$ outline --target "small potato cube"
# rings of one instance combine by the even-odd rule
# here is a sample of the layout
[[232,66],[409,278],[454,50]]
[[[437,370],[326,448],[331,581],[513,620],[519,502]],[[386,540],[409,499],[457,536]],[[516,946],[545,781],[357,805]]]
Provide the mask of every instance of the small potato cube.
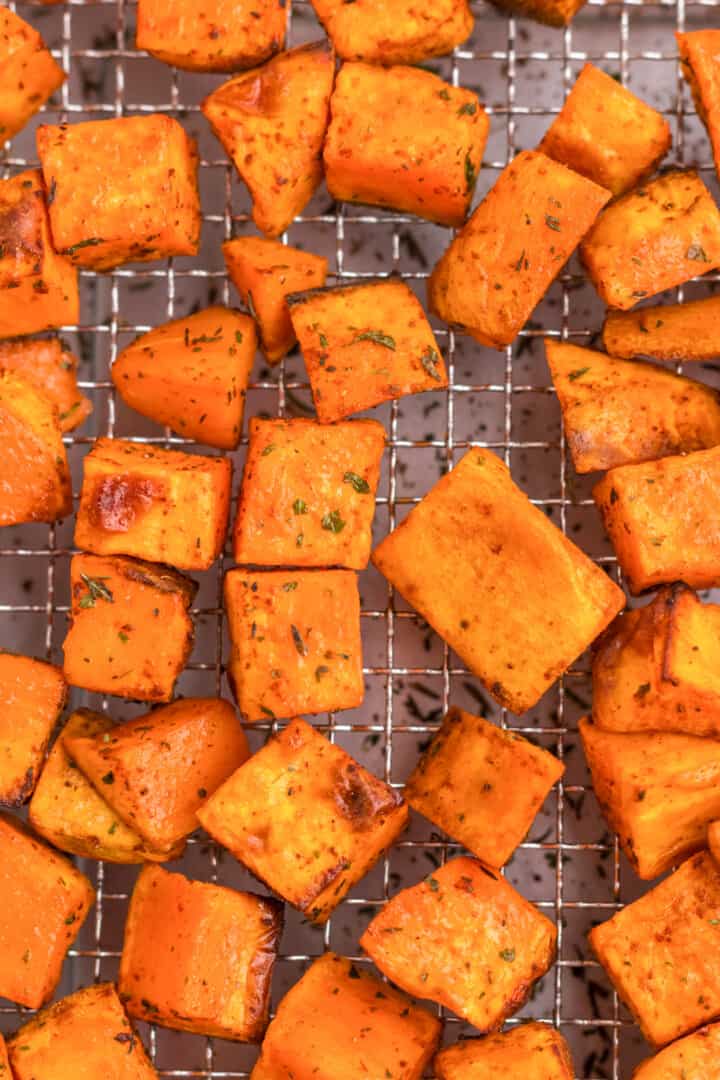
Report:
[[283,52],[255,70],[235,77],[212,92],[202,103],[202,111],[248,188],[253,201],[253,219],[259,230],[271,237],[280,235],[309,202],[322,179],[322,147],[329,118],[329,105],[335,73],[334,54],[325,41],[302,46]]
[[125,403],[138,412],[184,437],[206,445],[231,450],[236,449],[240,440],[246,392],[257,344],[254,324],[248,316],[223,307],[213,306],[183,318],[166,323],[142,335],[120,352],[110,371],[112,381]]
[[[345,570],[296,570],[248,572],[234,569],[226,575],[224,589],[231,648],[227,674],[244,720],[253,721],[353,708],[361,705],[364,695],[359,597],[356,574]],[[339,517],[332,511],[327,515],[331,530],[339,528]]]
[[0,10],[0,143],[10,139],[22,129],[28,121],[63,83],[66,77],[65,73],[52,57],[41,36],[35,29],[4,5]]
[[[474,859],[460,856],[451,860],[423,881],[394,895],[371,921],[359,942],[382,972],[406,992],[441,1003],[484,1033],[499,1029],[506,1018],[518,1010],[529,996],[534,982],[544,975],[554,961],[557,932],[556,927],[496,872]],[[462,963],[458,962],[458,942],[462,942]]]
[[545,135],[539,147],[542,152],[610,191],[617,196],[636,186],[642,178],[651,173],[670,148],[671,134],[669,125],[663,116],[606,73],[590,63],[586,63],[576,81],[561,111]]
[[66,433],[80,426],[92,411],[92,402],[80,392],[77,383],[77,359],[59,338],[37,339],[21,339],[0,341],[0,368],[17,374],[47,396],[58,409],[58,420],[61,432]]
[[138,0],[136,48],[146,51],[159,60],[184,70],[204,72],[232,72],[260,64],[282,48],[285,36],[288,10],[287,0],[253,0],[253,4],[238,4],[236,0],[208,0],[202,5],[188,5],[182,0]]
[[311,0],[315,13],[331,39],[338,56],[344,60],[362,60],[384,64],[414,63],[450,52],[470,36],[475,22],[467,0],[433,0],[432,4],[419,8],[415,0],[365,0],[362,4],[349,5],[346,0]]
[[296,339],[285,297],[290,293],[325,285],[327,270],[327,258],[283,244],[274,240],[252,236],[242,236],[223,243],[223,253],[228,273],[244,302],[257,321],[263,353],[270,364],[278,363],[294,345]]
[[197,183],[197,153],[195,144],[175,119],[162,113],[54,126],[44,124],[37,131],[37,147],[47,190],[54,246],[76,266],[98,271],[108,270],[123,263],[198,254],[201,219]]
[[713,1075],[720,1057],[720,1024],[712,1024],[701,1028],[692,1034],[676,1042],[640,1065],[633,1074],[632,1080],[706,1080]]
[[75,542],[78,547],[99,555],[129,555],[170,564],[182,569],[207,570],[219,556],[224,545],[229,513],[232,466],[228,458],[202,456],[119,439],[98,438],[83,463],[83,481],[75,531]]
[[691,90],[697,113],[705,125],[711,143],[716,169],[720,176],[720,29],[704,29],[692,32],[676,32],[676,37],[682,70]]
[[0,338],[32,333],[79,322],[79,298],[77,274],[69,260],[56,253],[51,240],[42,176],[39,170],[28,170],[8,179],[0,180]]
[[555,27],[561,27],[568,26],[577,13],[584,5],[587,0],[492,0],[495,6],[506,12],[527,17],[543,24]]
[[268,1029],[259,1058],[251,1074],[251,1080],[278,1080],[295,1076],[299,1080],[365,1080],[390,1076],[396,1080],[420,1080],[439,1042],[442,1026],[440,1020],[387,984],[345,958],[326,951],[313,962],[309,969],[284,997]]
[[71,624],[64,642],[64,674],[70,684],[81,688],[144,701],[170,701],[175,682],[185,666],[194,643],[193,624],[188,612],[198,586],[190,579],[168,568],[122,557],[101,557],[79,554],[71,560]]
[[654,1046],[661,1046],[720,1016],[720,966],[718,962],[718,936],[720,932],[720,868],[706,851],[687,860],[669,877],[589,932],[589,940],[618,993],[635,1017],[645,1038]]
[[260,1041],[268,1022],[272,973],[283,925],[283,905],[279,901],[209,883],[189,880],[181,874],[171,874],[156,865],[143,868],[134,888],[128,912],[118,984],[119,991],[130,1016],[178,1030],[240,1041]]
[[67,686],[61,670],[53,665],[28,657],[2,652],[0,656],[0,805],[18,806],[27,800],[34,790],[42,766],[49,741],[66,699]]
[[350,286],[339,286],[291,295],[288,299],[293,325],[303,353],[318,417],[324,424],[336,421],[401,396],[445,388],[448,384],[446,369],[438,344],[420,303],[407,285],[400,281],[379,281]]
[[483,344],[497,349],[511,344],[609,198],[611,193],[537,151],[523,151],[509,164],[436,265],[428,283],[429,309],[447,322],[458,325]]
[[15,818],[0,814],[0,996],[32,1009],[37,1009],[52,996],[59,982],[66,954],[76,937],[95,898],[94,890],[89,880],[67,860],[33,837]]
[[251,419],[249,442],[234,534],[234,556],[238,563],[269,566],[340,567],[361,570],[367,566],[371,547],[371,531],[381,460],[385,445],[385,429],[374,420],[345,421],[332,426],[305,419]]
[[562,672],[581,654],[624,605],[625,596],[594,563],[559,531],[513,482],[508,468],[489,450],[473,449],[435,486],[373,553],[373,563],[446,641],[501,704],[520,714],[534,705]]
[[8,1042],[11,1063],[15,1080],[88,1080],[95,1077],[106,1077],[110,1080],[157,1080],[157,1074],[150,1062],[140,1039],[131,1026],[113,984],[105,983],[84,988],[53,1004],[22,1027]]
[[204,828],[267,885],[316,923],[323,923],[352,886],[362,879],[407,824],[408,808],[398,793],[353,760],[342,748],[331,743],[305,722],[297,718],[275,735],[222,785],[197,814]]
[[462,226],[470,206],[489,130],[489,118],[474,92],[451,85],[429,71],[413,67],[398,66],[390,68],[357,62],[344,64],[338,74],[331,101],[331,120],[323,152],[328,190],[337,201],[367,203],[409,212],[434,222],[453,227]]
[[563,424],[576,473],[587,473],[712,447],[720,444],[720,395],[708,386],[654,365],[620,359],[568,343],[545,339],[546,355],[563,416]]
[[680,580],[693,588],[701,589],[720,584],[720,446],[690,454],[666,457],[657,461],[620,466],[609,471],[595,487],[593,494],[632,595],[661,584]]
[[592,282],[603,301],[611,308],[629,309],[642,299],[679,285],[720,266],[720,213],[710,193],[695,171],[668,172],[620,198],[603,212],[581,245],[580,255]]
[[107,731],[89,735],[64,732],[63,743],[66,752],[119,817],[156,851],[173,849],[198,827],[197,811],[207,798],[247,759],[249,752],[245,735],[230,704],[217,698],[185,698]]
[[506,1080],[510,1077],[521,1077],[525,1080],[573,1080],[575,1073],[567,1043],[558,1031],[544,1023],[528,1022],[501,1034],[492,1035],[482,1039],[465,1039],[440,1052],[435,1059],[434,1066],[438,1080]]
[[628,359],[638,356],[646,356],[665,361],[697,361],[710,360],[720,355],[720,296],[713,296],[680,304],[647,307],[627,312],[608,311],[603,329],[603,345],[611,355]]

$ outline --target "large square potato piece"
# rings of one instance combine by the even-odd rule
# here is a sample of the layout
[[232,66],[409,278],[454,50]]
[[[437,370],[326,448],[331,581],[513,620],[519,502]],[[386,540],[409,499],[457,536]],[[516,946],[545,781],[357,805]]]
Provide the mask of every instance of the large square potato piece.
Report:
[[416,0],[366,0],[361,4],[350,4],[345,0],[311,0],[315,13],[331,39],[338,56],[345,60],[362,60],[380,64],[417,63],[425,59],[449,53],[469,37],[474,21],[468,0],[433,0],[432,4],[418,6]]
[[714,1075],[720,1056],[720,1024],[713,1024],[702,1027],[687,1037],[679,1040],[639,1066],[633,1074],[632,1080],[707,1080]]
[[61,670],[53,665],[29,657],[3,652],[0,656],[0,805],[19,806],[29,798],[35,787],[43,765],[46,750],[55,726],[66,700],[67,686]]
[[500,1034],[490,1035],[483,1039],[465,1039],[441,1051],[435,1059],[434,1066],[438,1080],[506,1080],[517,1077],[526,1080],[573,1080],[575,1073],[567,1043],[558,1031],[544,1023],[529,1022]]

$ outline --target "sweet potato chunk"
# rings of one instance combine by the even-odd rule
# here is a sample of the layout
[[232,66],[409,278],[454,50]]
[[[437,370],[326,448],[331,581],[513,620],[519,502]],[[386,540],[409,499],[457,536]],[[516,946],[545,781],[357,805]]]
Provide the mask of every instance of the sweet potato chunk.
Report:
[[461,1041],[439,1053],[433,1063],[438,1080],[505,1080],[509,1077],[522,1077],[526,1080],[573,1080],[575,1074],[567,1042],[558,1031],[544,1023],[531,1022],[523,1024],[504,1033],[492,1035],[482,1039],[469,1039]]
[[99,555],[123,554],[174,565],[182,569],[207,570],[218,557],[224,545],[228,522],[232,467],[229,458],[201,456],[120,439],[99,438],[83,462],[83,481],[75,531],[75,542],[78,547]]
[[226,781],[197,814],[204,828],[267,885],[316,923],[323,923],[352,886],[364,876],[405,827],[409,810],[397,792],[367,771],[338,746],[332,744],[303,720],[297,719],[276,734]]
[[668,172],[620,198],[603,212],[581,245],[580,254],[592,282],[600,296],[610,308],[630,309],[640,300],[681,284],[720,266],[720,213],[710,193],[695,171]]
[[50,221],[55,247],[75,265],[100,272],[129,261],[144,261],[198,253],[201,220],[197,183],[197,153],[195,144],[176,119],[160,113],[57,126],[43,125],[37,131],[37,145],[50,204]]
[[446,226],[459,227],[464,222],[471,202],[489,130],[489,118],[474,92],[450,84],[430,72],[414,67],[397,66],[390,68],[358,62],[344,64],[339,72],[331,101],[331,120],[323,152],[328,191],[336,200],[364,203],[406,211]]
[[285,37],[288,9],[286,0],[253,0],[252,5],[238,4],[236,0],[211,0],[201,5],[188,5],[181,0],[138,0],[136,47],[149,53],[157,59],[185,70],[205,72],[231,72],[261,64],[281,48]]
[[39,170],[28,170],[8,179],[0,180],[0,338],[29,334],[67,324],[77,324],[79,320],[79,299],[77,273],[68,260],[55,252],[51,239],[42,176]]
[[381,460],[385,444],[385,429],[374,420],[345,421],[332,426],[305,419],[251,419],[249,442],[234,534],[234,555],[238,563],[270,566],[341,567],[361,570],[367,566],[371,545],[371,531]]
[[656,461],[618,467],[609,471],[593,490],[593,496],[602,516],[630,591],[635,595],[646,589],[665,583],[681,581],[698,590],[720,584],[720,446],[686,455],[666,457]]
[[79,554],[71,560],[71,624],[64,643],[64,674],[69,684],[86,689],[144,701],[170,701],[175,682],[185,665],[193,646],[193,624],[188,610],[198,587],[193,581],[171,569],[132,559]]
[[131,1016],[178,1030],[241,1041],[259,1041],[267,1027],[272,973],[283,925],[283,905],[279,901],[209,883],[190,880],[180,874],[171,874],[156,865],[143,868],[134,888],[128,912],[118,985],[120,994]]
[[120,352],[109,372],[116,389],[127,405],[159,424],[168,426],[179,435],[210,446],[231,450],[236,448],[240,440],[246,392],[257,344],[254,324],[247,315],[222,307],[213,306],[183,318],[166,323],[142,335]]
[[634,1071],[632,1080],[704,1080],[712,1076],[720,1056],[720,1023],[705,1026],[663,1050],[654,1057],[646,1060]]
[[18,806],[27,800],[34,790],[43,762],[49,740],[66,699],[67,687],[61,670],[53,665],[25,656],[0,653],[0,805]]
[[720,1016],[720,968],[718,964],[718,936],[720,932],[720,869],[706,851],[690,858],[672,875],[590,932],[589,941],[620,996],[633,1013],[646,1039],[655,1046],[661,1046]]
[[248,188],[253,200],[253,219],[258,229],[270,236],[280,235],[308,203],[322,179],[321,152],[329,117],[329,104],[334,78],[334,54],[324,41],[289,49],[249,73],[235,77],[212,92],[202,103],[202,110]]
[[62,742],[67,753],[120,818],[156,850],[173,848],[198,827],[197,811],[206,799],[248,758],[249,752],[245,735],[230,704],[217,698],[186,698],[116,727],[111,731],[88,735],[65,733]]
[[557,27],[567,26],[584,5],[587,0],[492,0],[493,5],[508,13],[524,16],[546,25]]
[[419,5],[413,0],[365,0],[360,4],[349,5],[346,0],[310,0],[315,12],[330,38],[337,53],[343,60],[362,60],[385,64],[416,63],[428,58],[449,53],[471,35],[474,21],[468,0],[434,0],[431,5]]
[[545,339],[546,355],[562,412],[564,429],[575,469],[578,473],[587,473],[712,447],[720,444],[720,395],[709,387],[654,365],[620,359],[567,343]]
[[258,326],[263,353],[270,364],[278,363],[295,343],[295,335],[285,297],[290,293],[325,285],[327,270],[327,259],[270,239],[244,235],[223,243],[223,253],[228,273],[244,302],[254,314]]
[[0,369],[16,373],[47,396],[58,409],[58,421],[62,433],[68,432],[80,426],[92,411],[92,402],[80,392],[77,383],[77,359],[58,338],[38,339],[26,339],[0,341]]
[[41,36],[35,29],[4,5],[0,10],[0,143],[10,139],[22,129],[28,121],[63,83],[66,77],[65,73],[52,57]]
[[646,356],[666,361],[699,361],[712,359],[720,355],[720,296],[712,296],[700,300],[679,304],[647,307],[627,312],[608,312],[603,328],[603,345],[611,355],[629,359],[638,356]]
[[76,937],[95,898],[94,890],[89,880],[68,861],[34,838],[16,819],[2,814],[0,818],[0,996],[35,1010],[51,997],[60,979],[65,956]]
[[606,73],[590,63],[586,63],[559,113],[538,147],[542,152],[612,192],[615,197],[636,186],[642,178],[651,173],[670,148],[671,134],[669,125],[663,116]]
[[682,70],[691,90],[697,113],[705,125],[711,143],[716,169],[720,175],[720,29],[705,29],[688,33],[676,32],[676,36]]
[[[457,857],[446,863],[425,880],[396,894],[372,920],[359,942],[381,971],[406,992],[441,1003],[485,1033],[500,1028],[507,1017],[523,1006],[535,981],[547,972],[554,959],[557,928],[497,873],[470,857]],[[462,941],[462,964],[457,963],[457,941]]]
[[373,563],[448,643],[501,704],[519,713],[533,706],[564,670],[579,656],[625,604],[622,592],[532,504],[514,483],[506,466],[489,450],[473,449],[435,486],[373,553]]
[[29,1021],[7,1042],[15,1080],[93,1080],[98,1076],[114,1080],[157,1080],[157,1074],[150,1062],[140,1039],[131,1026],[113,985],[106,983],[84,988],[57,1002]]
[[537,151],[523,151],[505,168],[495,184],[435,266],[428,284],[429,309],[446,321],[458,325],[484,345],[499,348],[511,344],[609,198],[611,193]]
[[364,1080],[390,1075],[395,1080],[420,1080],[438,1044],[441,1033],[441,1021],[393,988],[343,957],[328,951],[314,961],[309,969],[284,997],[267,1031],[260,1057],[251,1074],[251,1080]]

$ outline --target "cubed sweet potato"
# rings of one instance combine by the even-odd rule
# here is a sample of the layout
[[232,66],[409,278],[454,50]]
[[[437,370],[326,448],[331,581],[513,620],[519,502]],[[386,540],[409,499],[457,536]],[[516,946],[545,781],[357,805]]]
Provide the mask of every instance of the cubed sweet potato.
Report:
[[221,449],[235,450],[240,440],[246,392],[257,344],[254,323],[248,316],[227,308],[213,306],[188,316],[165,323],[142,335],[120,352],[110,370],[112,381],[125,403],[143,415],[189,439]]
[[288,9],[287,0],[253,0],[252,5],[238,4],[236,0],[207,0],[201,5],[188,5],[181,0],[138,0],[136,47],[149,53],[157,59],[181,69],[203,72],[232,72],[254,66],[266,60],[281,48],[285,37]]
[[335,72],[334,54],[325,41],[297,47],[282,53],[249,73],[237,76],[213,91],[202,103],[203,112],[249,190],[253,201],[253,219],[258,229],[270,236],[279,236],[309,202],[322,178],[322,148],[329,117],[329,105]]
[[91,735],[64,733],[63,744],[67,753],[113,810],[155,850],[172,849],[198,827],[197,811],[207,798],[247,759],[249,752],[246,737],[230,704],[218,698],[185,698],[104,732]]
[[617,196],[636,186],[642,178],[652,173],[671,146],[671,134],[669,124],[663,116],[606,73],[588,62],[584,66],[561,110],[539,145],[542,152],[610,191]]
[[37,782],[50,738],[66,699],[67,687],[61,670],[53,665],[29,657],[2,652],[0,656],[0,805],[19,806],[31,796]]
[[690,87],[697,113],[705,125],[711,144],[716,169],[720,175],[720,62],[718,58],[720,54],[720,30],[710,28],[691,32],[675,32],[677,41],[682,71]]
[[[224,592],[231,647],[227,674],[244,720],[253,721],[353,708],[361,705],[364,695],[359,595],[356,574],[345,570],[299,570],[251,572],[237,569],[226,574]],[[339,519],[333,510],[326,515],[331,529],[339,528]]]
[[546,25],[557,27],[568,26],[577,13],[584,5],[587,0],[492,0],[493,5],[508,13],[524,16]]
[[364,876],[405,827],[409,811],[399,794],[352,759],[342,748],[331,743],[303,720],[296,719],[275,735],[228,779],[200,810],[198,816],[204,828],[267,885],[316,923],[323,923],[352,886]]
[[[507,1017],[518,1010],[529,996],[534,982],[547,972],[554,960],[557,928],[498,873],[474,859],[461,856],[450,860],[423,881],[394,895],[371,921],[359,942],[382,972],[406,992],[441,1003],[485,1033],[499,1029]],[[458,941],[462,941],[462,963],[458,962]]]
[[124,554],[194,570],[208,569],[222,552],[228,525],[232,469],[229,458],[198,455],[120,439],[99,438],[83,461],[83,480],[75,530],[75,542],[78,547],[99,555]]
[[80,553],[71,560],[71,624],[64,642],[64,675],[72,686],[144,701],[170,701],[175,682],[185,666],[193,645],[193,625],[189,612],[197,587],[192,580],[168,568],[123,557],[100,557]]
[[645,307],[637,310],[622,312],[608,311],[603,328],[603,345],[610,354],[629,359],[638,356],[646,356],[665,361],[699,361],[712,359],[720,355],[720,296],[711,296],[703,299],[679,304]]
[[720,394],[708,386],[655,365],[620,359],[568,343],[545,339],[546,356],[562,412],[564,429],[576,473],[588,473],[712,447],[720,444]]
[[629,309],[640,300],[679,285],[720,266],[720,213],[709,191],[696,172],[689,170],[668,172],[618,199],[601,214],[580,247],[580,255],[592,282],[603,301],[611,308]]
[[705,852],[689,858],[669,877],[589,932],[590,943],[622,999],[634,1015],[644,1036],[652,1045],[661,1046],[720,1016],[720,966],[718,962],[718,943],[720,932],[720,869],[709,854]]
[[223,253],[229,276],[245,303],[256,319],[263,352],[269,364],[278,363],[294,344],[296,339],[285,297],[290,293],[325,285],[327,270],[327,258],[285,245],[278,241],[254,236],[243,236],[224,242]]
[[371,530],[382,455],[385,447],[385,429],[374,420],[345,421],[332,426],[305,419],[251,419],[249,442],[234,534],[235,561],[251,565],[321,567],[337,566],[361,570],[367,566],[371,545]]
[[711,1024],[703,1027],[663,1050],[655,1056],[643,1062],[633,1073],[632,1080],[706,1080],[713,1075],[720,1057],[720,1024]]
[[523,151],[503,170],[495,184],[435,266],[428,284],[429,309],[446,321],[458,325],[483,344],[497,348],[511,344],[609,198],[610,192],[537,151]]
[[521,1077],[525,1080],[573,1080],[575,1074],[567,1042],[557,1030],[544,1023],[528,1022],[501,1034],[492,1035],[482,1039],[465,1039],[438,1053],[434,1063],[437,1080],[506,1080],[511,1077]]
[[345,958],[329,952],[315,959],[307,971],[282,1000],[268,1029],[259,1058],[251,1074],[251,1080],[359,1080],[390,1076],[396,1080],[420,1080],[439,1042],[442,1026],[441,1021],[390,986]]
[[0,10],[0,143],[10,139],[22,129],[28,121],[63,83],[66,77],[65,72],[55,61],[37,30],[4,5]]
[[36,839],[14,818],[1,814],[0,819],[0,996],[29,1008],[37,1009],[52,996],[58,984],[66,954],[76,937],[95,898],[94,890],[89,880],[67,860]]
[[504,731],[488,721],[451,707],[406,784],[404,795],[410,805],[488,865],[498,868],[504,865],[524,838],[551,788],[564,772],[564,766],[554,756],[515,733]]
[[694,588],[708,588],[720,583],[720,447],[688,454],[666,457],[656,461],[612,468],[595,487],[593,493],[628,586],[633,595],[661,584],[680,580]]
[[194,255],[198,252],[201,220],[197,181],[197,153],[194,141],[187,135],[177,120],[162,113],[60,125],[43,125],[37,131],[37,146],[48,195],[50,221],[55,248],[75,265],[100,272],[126,262],[160,259],[175,255]]
[[513,482],[507,466],[489,450],[471,449],[451,472],[443,477],[372,554],[374,564],[458,654],[501,704],[519,713],[529,709],[618,613],[626,601],[622,592],[591,560],[565,537]]
[[29,334],[64,325],[77,324],[79,320],[79,298],[77,273],[68,259],[56,253],[51,240],[42,174],[34,169],[0,181],[0,338]]
[[337,201],[367,203],[409,212],[440,224],[457,228],[464,223],[471,202],[489,130],[489,118],[474,92],[449,84],[435,74],[416,67],[397,66],[390,68],[359,62],[345,63],[339,72],[331,100],[331,120],[323,151],[327,188]]
[[425,59],[449,53],[468,38],[472,32],[474,21],[468,0],[433,0],[433,4],[418,6],[415,0],[366,0],[362,3],[348,4],[347,0],[311,0],[315,13],[331,39],[338,56],[345,60],[362,60],[384,64],[417,63]]
[[61,432],[66,433],[80,426],[92,411],[92,402],[79,391],[77,383],[77,359],[59,338],[36,339],[30,338],[21,338],[13,340],[0,341],[0,369],[15,372],[49,397],[58,410],[58,420]]

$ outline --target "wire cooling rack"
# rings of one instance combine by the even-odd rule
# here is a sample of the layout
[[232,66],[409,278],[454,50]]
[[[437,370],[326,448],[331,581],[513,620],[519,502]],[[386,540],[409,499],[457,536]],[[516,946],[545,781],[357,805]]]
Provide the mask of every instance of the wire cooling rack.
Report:
[[[568,769],[506,871],[511,882],[559,924],[559,960],[518,1016],[553,1022],[570,1042],[578,1078],[624,1080],[648,1050],[587,947],[585,932],[642,891],[599,815],[579,747],[576,722],[590,707],[586,657],[523,718],[513,717],[490,702],[460,662],[371,568],[361,576],[366,701],[360,709],[315,719],[323,731],[388,782],[400,787],[450,702],[481,713],[537,741],[563,759]],[[81,361],[81,385],[94,401],[94,414],[79,432],[65,437],[77,496],[82,458],[95,435],[106,434],[176,445],[185,441],[131,413],[115,395],[107,372],[119,349],[150,326],[214,302],[238,303],[224,271],[219,244],[225,239],[250,230],[247,195],[199,112],[199,102],[222,79],[179,72],[134,51],[135,4],[123,0],[70,0],[54,7],[18,2],[17,11],[39,29],[70,76],[51,105],[0,154],[3,176],[37,163],[33,137],[38,121],[75,121],[162,111],[177,117],[199,141],[204,222],[201,255],[81,276],[83,325],[62,331]],[[618,572],[591,500],[589,480],[575,476],[567,458],[558,409],[541,349],[544,334],[592,345],[602,322],[603,308],[572,260],[512,347],[495,353],[437,323],[451,382],[449,390],[404,399],[374,411],[389,432],[375,525],[376,540],[387,533],[470,444],[491,447],[511,466],[515,479],[560,527],[613,574]],[[491,115],[491,131],[476,202],[516,151],[536,145],[587,59],[599,65],[667,114],[674,132],[669,164],[693,165],[714,185],[708,142],[678,71],[673,30],[717,25],[719,0],[591,1],[567,31],[550,30],[474,2],[476,26],[472,39],[450,57],[428,65],[448,79],[477,90]],[[333,204],[323,189],[286,234],[288,243],[329,255],[332,282],[400,273],[425,301],[425,278],[449,240],[448,231],[401,214]],[[67,620],[72,520],[53,527],[7,528],[0,534],[0,646],[60,661]],[[321,931],[308,925],[290,908],[274,983],[274,1005],[314,957],[329,947],[359,961],[357,938],[380,905],[399,888],[416,881],[458,849],[415,815],[408,833],[356,888]],[[117,975],[126,907],[137,869],[79,860],[97,887],[97,902],[66,964],[61,993]],[[139,1025],[162,1077],[247,1078],[257,1053],[255,1048]],[[211,572],[197,576],[196,646],[177,693],[229,694],[222,666],[227,650],[221,607],[221,576],[231,561],[226,555]],[[247,400],[247,415],[312,415],[303,361],[294,354],[272,371],[257,362]],[[192,876],[248,889],[257,886],[235,861],[198,834],[177,867]],[[317,39],[322,33],[307,2],[295,0],[290,20],[289,45]],[[75,690],[70,704],[104,709],[118,719],[138,714],[141,707]],[[23,1020],[24,1010],[0,1001],[0,1030],[13,1031]],[[685,299],[708,294],[720,279],[717,274],[685,287]],[[465,1024],[447,1015],[446,1042],[471,1033]],[[714,365],[693,365],[693,375],[719,383]],[[248,731],[253,748],[261,744],[269,726],[260,724]],[[234,457],[237,493],[245,444]]]

